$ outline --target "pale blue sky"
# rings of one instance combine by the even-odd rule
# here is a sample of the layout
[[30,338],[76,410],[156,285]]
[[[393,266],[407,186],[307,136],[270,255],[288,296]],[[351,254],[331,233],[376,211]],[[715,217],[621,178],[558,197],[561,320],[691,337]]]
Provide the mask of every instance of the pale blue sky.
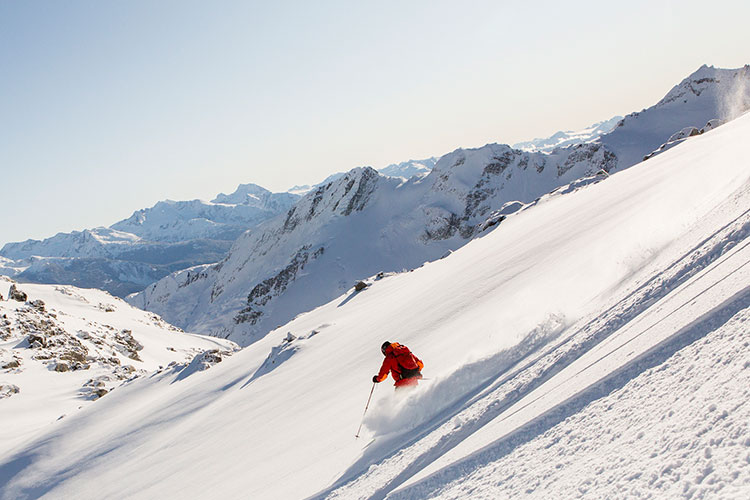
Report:
[[749,5],[744,1],[539,1],[535,2],[467,1],[286,2],[214,1],[4,1],[0,2],[0,244],[113,223],[162,199],[210,199],[220,192],[232,192],[239,183],[254,182],[275,191],[321,180],[329,174],[366,164],[378,168],[394,162],[443,154],[459,147],[475,147],[490,142],[512,143],[575,128],[649,106],[702,64],[736,68],[750,62]]

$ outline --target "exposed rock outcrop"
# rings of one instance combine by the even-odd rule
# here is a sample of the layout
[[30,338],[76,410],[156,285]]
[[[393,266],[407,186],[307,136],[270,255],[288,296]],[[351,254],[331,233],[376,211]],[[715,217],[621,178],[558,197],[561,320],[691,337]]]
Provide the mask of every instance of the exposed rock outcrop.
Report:
[[9,299],[14,300],[21,302],[27,302],[28,298],[26,293],[17,288],[16,284],[12,284],[9,290]]
[[20,392],[20,388],[16,385],[12,384],[0,384],[0,399],[11,397],[11,396]]

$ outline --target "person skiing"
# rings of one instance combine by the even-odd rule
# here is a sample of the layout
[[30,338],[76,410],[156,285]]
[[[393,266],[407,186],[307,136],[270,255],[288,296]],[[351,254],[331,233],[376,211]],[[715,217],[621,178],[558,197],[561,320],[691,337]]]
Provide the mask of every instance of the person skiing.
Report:
[[418,380],[422,378],[421,370],[424,366],[423,362],[414,355],[407,347],[397,343],[392,343],[386,340],[381,347],[381,351],[385,357],[378,374],[372,377],[372,382],[377,383],[384,381],[388,376],[389,371],[394,379],[396,388],[411,387],[418,385]]

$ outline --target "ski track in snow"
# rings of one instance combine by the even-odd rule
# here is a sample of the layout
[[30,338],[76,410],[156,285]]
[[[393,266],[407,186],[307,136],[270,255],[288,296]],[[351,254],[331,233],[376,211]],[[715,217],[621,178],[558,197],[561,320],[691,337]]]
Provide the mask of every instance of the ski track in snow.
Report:
[[[746,336],[750,323],[749,297],[746,291],[739,299],[696,324],[685,340],[698,336],[698,341],[677,352],[665,349],[562,408],[559,415],[550,415],[526,431],[471,457],[442,476],[435,477],[388,497],[401,498],[575,498],[596,496],[602,498],[641,497],[645,492],[667,498],[742,498],[750,484],[750,409],[748,388],[740,395],[730,389],[716,390],[740,384],[750,388],[750,371],[747,360],[750,353]],[[669,407],[688,399],[687,410],[676,412]]]
[[[427,422],[418,429],[409,445],[403,446],[403,434],[379,436],[383,443],[370,445],[359,462],[355,464],[330,488],[314,498],[423,498],[450,482],[461,483],[459,479],[487,462],[512,453],[514,449],[536,438],[569,416],[581,411],[585,406],[617,389],[646,370],[659,364],[685,346],[712,331],[711,324],[726,322],[733,314],[750,305],[750,292],[747,287],[735,294],[722,305],[708,313],[694,325],[690,325],[600,382],[552,408],[494,444],[459,463],[451,466],[418,484],[389,495],[476,432],[496,419],[502,422],[510,411],[519,412],[515,405],[529,395],[536,397],[536,389],[598,346],[604,346],[641,315],[681,286],[688,285],[708,269],[719,266],[728,259],[739,254],[746,260],[736,270],[684,302],[659,322],[695,302],[700,296],[736,273],[741,277],[739,283],[750,283],[750,249],[750,210],[747,210],[701,241],[678,260],[657,274],[605,313],[574,329],[576,332],[511,374],[500,372],[492,388],[484,387],[475,393],[474,402],[467,405],[465,400]],[[430,404],[431,400],[422,394],[404,406],[411,409]],[[651,325],[638,330],[637,336],[649,333]],[[621,344],[594,362],[598,362],[622,347]],[[469,493],[456,486],[463,496],[473,496],[476,492]]]
[[[594,385],[561,404],[553,407],[547,412],[525,424],[516,431],[443,471],[411,489],[393,496],[393,498],[425,498],[428,490],[432,490],[436,483],[440,485],[454,481],[470,471],[511,453],[515,448],[534,439],[563,420],[580,412],[590,403],[597,400],[621,387],[627,382],[637,377],[647,369],[658,367],[679,350],[708,334],[724,324],[737,313],[747,313],[747,308],[750,304],[750,287],[748,287],[685,328],[620,369],[616,370]],[[542,398],[570,380],[568,379],[549,389],[548,392],[537,397]],[[514,412],[499,419],[499,423],[514,416]],[[739,327],[733,330],[733,338],[743,330]],[[696,297],[692,297],[680,306],[688,304]],[[743,277],[746,283],[750,277],[746,273]],[[598,362],[615,351],[609,351]],[[649,329],[644,329],[638,335],[647,333]],[[523,407],[515,412],[523,411]],[[744,319],[738,321],[743,324]]]

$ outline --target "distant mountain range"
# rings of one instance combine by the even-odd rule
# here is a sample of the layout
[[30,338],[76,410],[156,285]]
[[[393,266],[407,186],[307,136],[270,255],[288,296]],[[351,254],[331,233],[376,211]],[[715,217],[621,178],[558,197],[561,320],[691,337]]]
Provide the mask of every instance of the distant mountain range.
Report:
[[551,192],[553,197],[604,179],[611,172],[623,170],[637,163],[665,143],[674,133],[688,126],[703,127],[711,119],[727,120],[750,108],[750,66],[730,71],[704,66],[673,88],[658,104],[619,120],[615,129],[589,142],[543,151],[524,151],[506,145],[492,144],[477,149],[459,149],[440,158],[428,174],[406,180],[386,176],[368,167],[357,168],[311,190],[286,212],[257,226],[237,239],[226,258],[219,262],[179,271],[127,299],[132,305],[158,313],[181,328],[231,339],[247,346],[273,328],[342,294],[358,280],[408,270],[445,255]]
[[537,138],[530,141],[516,143],[511,147],[527,151],[531,151],[552,152],[555,148],[571,146],[577,144],[590,142],[596,139],[602,135],[612,131],[622,118],[621,116],[616,116],[608,120],[596,123],[582,130],[576,131],[560,131],[547,138]]
[[258,185],[244,184],[230,195],[220,194],[210,202],[198,200],[186,201],[162,201],[150,208],[136,211],[132,216],[110,226],[58,234],[50,238],[6,244],[0,251],[0,272],[22,281],[58,284],[73,284],[80,287],[102,289],[121,297],[139,290],[172,272],[199,264],[214,262],[223,258],[233,241],[246,230],[288,209],[299,199],[298,195],[287,193],[272,193]]
[[[304,194],[345,175],[337,172],[315,186],[296,186],[287,192],[273,193],[256,184],[242,184],[231,194],[221,193],[209,202],[200,200],[182,201],[161,201],[152,207],[136,211],[129,217],[110,226],[63,233],[41,240],[29,240],[4,245],[0,251],[0,274],[12,277],[23,282],[76,285],[80,287],[101,289],[121,297],[140,290],[173,272],[197,265],[216,262],[224,258],[231,245],[238,236],[262,222],[288,210]],[[381,171],[386,175],[403,178],[425,174],[435,165],[436,157],[424,160],[416,160],[390,165]]]
[[[284,193],[273,193],[255,184],[242,184],[231,194],[219,194],[211,201],[162,201],[110,226],[59,234],[51,238],[6,244],[0,251],[0,273],[28,282],[66,284],[103,289],[121,297],[140,291],[166,276],[168,281],[182,278],[173,272],[195,273],[194,266],[206,266],[232,259],[226,255],[239,236],[251,229],[265,233],[280,222],[258,227],[276,217],[286,220],[293,209],[297,219],[304,205],[326,229],[340,217],[343,199],[331,201],[331,211],[322,220],[318,210],[326,196],[351,196],[349,184],[359,185],[366,174],[366,185],[377,184],[393,191],[394,206],[378,214],[384,226],[406,224],[411,229],[406,239],[420,241],[418,246],[393,260],[375,256],[371,266],[354,266],[336,286],[336,291],[354,279],[382,269],[395,270],[412,267],[456,248],[476,234],[480,225],[504,217],[553,189],[580,178],[633,165],[701,131],[709,119],[719,124],[749,107],[746,86],[748,69],[726,70],[703,66],[674,88],[656,105],[623,118],[615,117],[577,132],[559,132],[550,137],[507,146],[494,144],[481,148],[456,151],[447,155],[389,165],[377,172],[366,166],[347,173],[336,173],[314,186],[296,186]],[[275,271],[285,269],[308,242],[285,250],[285,264]],[[265,263],[251,279],[260,284],[272,276]],[[200,331],[237,331],[238,326],[210,325]],[[366,237],[390,242],[392,235],[381,236],[375,231]],[[150,299],[138,298],[144,307],[154,307]],[[185,318],[175,321],[185,327],[193,323]],[[162,313],[171,318],[165,298]],[[403,245],[389,243],[387,253]],[[275,316],[262,313],[272,323]],[[258,332],[268,325],[249,329]],[[424,244],[424,233],[432,243]],[[330,238],[347,237],[331,233]],[[399,214],[395,210],[412,211]]]

